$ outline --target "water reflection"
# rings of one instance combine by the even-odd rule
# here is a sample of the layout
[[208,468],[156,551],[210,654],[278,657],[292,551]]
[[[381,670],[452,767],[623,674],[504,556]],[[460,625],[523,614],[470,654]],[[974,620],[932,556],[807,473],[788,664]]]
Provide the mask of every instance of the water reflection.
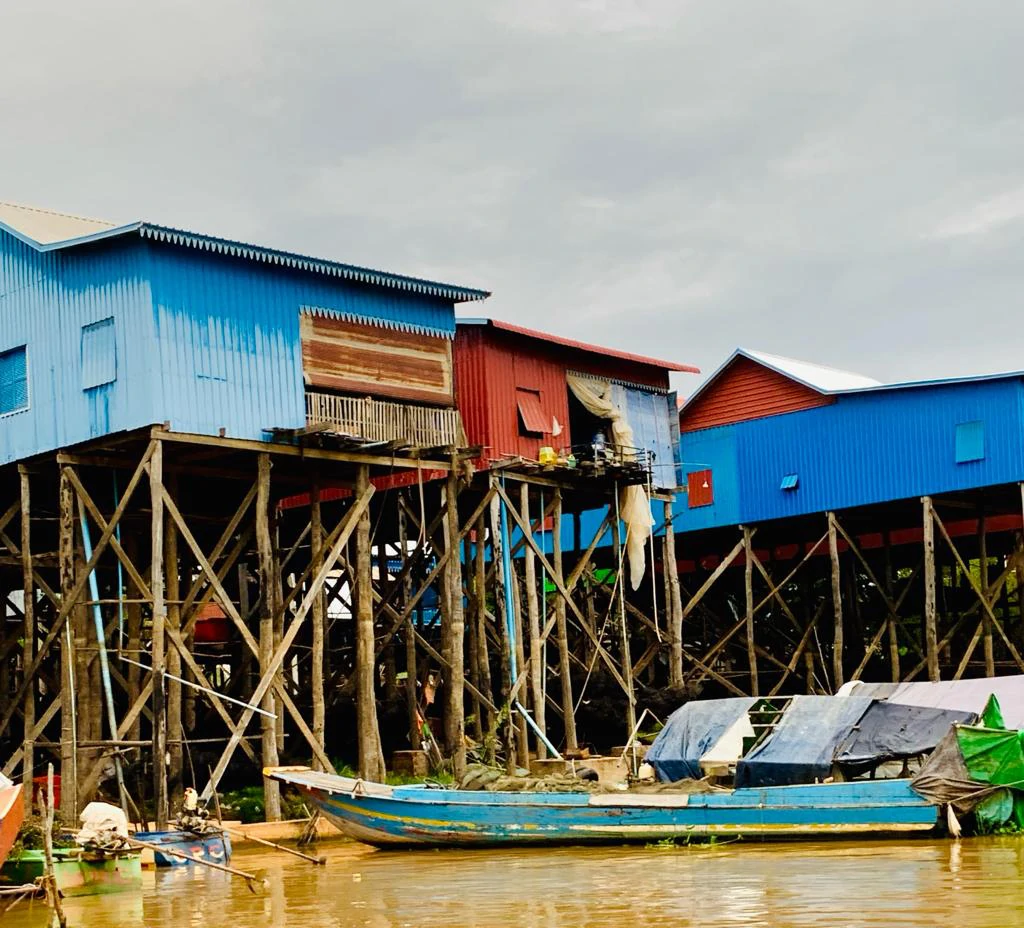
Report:
[[[247,852],[236,855],[236,866],[268,876],[269,888],[252,894],[242,881],[215,872],[164,871],[146,874],[142,897],[112,896],[68,901],[68,926],[172,928],[255,928],[443,928],[457,926],[611,928],[644,924],[720,926],[954,926],[966,928],[1024,924],[1024,841],[1010,838],[955,842],[760,845],[738,844],[664,850],[652,848],[567,849],[493,852],[378,852],[352,844],[325,848],[329,865],[318,868],[289,857]],[[5,915],[2,928],[35,928],[46,920],[39,907]]]

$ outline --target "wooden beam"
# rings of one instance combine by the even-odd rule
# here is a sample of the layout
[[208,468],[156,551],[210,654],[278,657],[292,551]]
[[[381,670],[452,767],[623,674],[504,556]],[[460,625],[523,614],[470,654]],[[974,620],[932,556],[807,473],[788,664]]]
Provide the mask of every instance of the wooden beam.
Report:
[[755,697],[760,695],[756,649],[755,645],[754,606],[752,580],[754,561],[754,555],[751,540],[752,533],[749,527],[742,525],[742,533],[745,556],[744,575],[745,601],[746,610],[745,615],[747,655],[750,678],[750,694]]
[[838,692],[844,682],[844,660],[843,611],[839,557],[835,515],[831,511],[827,513],[831,576],[831,585],[834,615],[833,638],[833,692]]
[[163,444],[157,440],[148,464],[151,494],[151,582],[149,586],[152,598],[152,665],[155,682],[153,690],[154,809],[157,830],[165,830],[169,817],[169,805],[166,754],[166,726],[164,680],[163,676],[166,670],[165,641],[166,609],[164,579],[164,493],[162,473]]

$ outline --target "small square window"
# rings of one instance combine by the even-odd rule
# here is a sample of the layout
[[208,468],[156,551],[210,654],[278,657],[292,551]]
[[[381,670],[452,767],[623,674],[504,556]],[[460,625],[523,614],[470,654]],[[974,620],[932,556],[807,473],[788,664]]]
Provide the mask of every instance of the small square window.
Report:
[[82,389],[90,389],[115,381],[117,374],[115,330],[113,316],[82,327],[81,340]]
[[956,426],[955,441],[955,459],[957,464],[983,460],[985,456],[985,444],[984,421],[978,420],[961,423]]
[[784,491],[792,491],[797,489],[799,484],[799,475],[794,473],[792,474],[788,474],[783,477],[779,488]]
[[688,473],[687,478],[688,508],[697,508],[712,505],[714,501],[714,495],[712,473],[709,469]]
[[0,415],[16,412],[28,408],[27,349],[24,345],[0,353]]

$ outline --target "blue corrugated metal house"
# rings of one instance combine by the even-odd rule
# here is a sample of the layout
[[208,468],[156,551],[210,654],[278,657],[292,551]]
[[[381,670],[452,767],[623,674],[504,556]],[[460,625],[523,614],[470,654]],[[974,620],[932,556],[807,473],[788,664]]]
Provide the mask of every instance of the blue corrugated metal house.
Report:
[[1024,481],[1024,375],[1020,372],[979,377],[884,385],[844,372],[739,349],[681,408],[682,452],[687,486],[675,505],[677,532],[744,524]]
[[[118,225],[0,202],[0,464],[108,434],[168,422],[174,431],[264,440],[270,428],[302,428],[307,422],[307,388],[321,385],[343,395],[375,395],[453,408],[451,353],[455,302],[483,299],[487,292],[397,275],[138,222]],[[401,359],[415,355],[416,365],[403,370]]]

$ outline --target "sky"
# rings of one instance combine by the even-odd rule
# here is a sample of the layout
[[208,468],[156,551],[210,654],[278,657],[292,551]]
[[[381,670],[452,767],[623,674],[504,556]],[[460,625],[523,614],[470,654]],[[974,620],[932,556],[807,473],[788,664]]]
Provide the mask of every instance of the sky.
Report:
[[[463,315],[490,315],[574,338],[715,369],[737,345],[851,369],[887,382],[1024,368],[1024,3],[923,0],[440,0],[436,3],[333,0],[51,0],[45,4],[13,0],[4,7],[0,62],[0,199],[120,221],[145,220],[493,291],[491,300],[458,308]],[[676,385],[685,394],[699,379],[680,374]]]

